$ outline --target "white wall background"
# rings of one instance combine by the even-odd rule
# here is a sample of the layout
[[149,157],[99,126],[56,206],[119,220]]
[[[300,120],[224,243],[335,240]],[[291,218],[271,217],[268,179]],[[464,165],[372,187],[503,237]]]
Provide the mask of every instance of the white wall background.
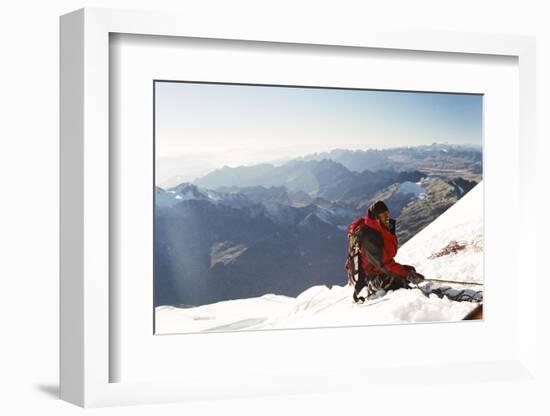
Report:
[[[8,415],[47,413],[64,415],[80,413],[81,409],[58,400],[58,88],[58,16],[81,7],[110,7],[140,9],[175,10],[193,14],[207,23],[212,13],[234,20],[263,17],[280,21],[282,26],[295,25],[307,31],[309,26],[385,25],[392,27],[429,28],[441,30],[537,35],[538,135],[539,172],[537,182],[541,195],[538,206],[532,209],[538,213],[540,265],[544,266],[543,236],[548,234],[548,221],[545,217],[547,172],[545,157],[549,157],[550,115],[550,30],[544,1],[405,1],[273,1],[192,1],[144,0],[81,1],[53,0],[48,2],[24,1],[4,3],[0,15],[1,46],[0,83],[0,141],[0,175],[2,194],[0,209],[0,302],[2,339],[0,343],[0,413]],[[360,398],[343,394],[211,402],[92,410],[100,414],[168,414],[183,413],[195,415],[220,413],[273,415],[286,413],[355,414],[478,414],[510,411],[514,414],[549,414],[550,408],[547,395],[550,390],[549,368],[548,306],[539,304],[539,364],[544,380],[531,384],[488,383],[481,385],[457,385],[452,398],[447,388],[443,392],[436,386],[421,397],[400,387],[377,399],[371,397],[368,405]],[[549,290],[546,281],[538,290]]]

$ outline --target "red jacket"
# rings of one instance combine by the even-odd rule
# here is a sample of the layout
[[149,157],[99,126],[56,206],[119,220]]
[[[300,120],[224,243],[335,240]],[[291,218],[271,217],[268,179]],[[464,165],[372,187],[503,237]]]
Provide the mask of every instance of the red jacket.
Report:
[[[363,250],[367,250],[371,256],[379,262],[388,271],[400,276],[405,277],[409,274],[408,270],[393,259],[397,253],[398,244],[394,229],[388,230],[380,224],[379,220],[370,218],[367,214],[365,217],[355,221],[350,227],[350,232],[362,225],[361,245]],[[367,275],[385,274],[366,259],[363,252],[361,252],[361,258],[363,269]]]

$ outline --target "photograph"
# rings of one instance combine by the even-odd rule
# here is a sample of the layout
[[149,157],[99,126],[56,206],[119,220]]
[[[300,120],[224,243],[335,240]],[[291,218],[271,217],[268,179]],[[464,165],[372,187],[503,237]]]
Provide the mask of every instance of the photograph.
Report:
[[153,84],[154,226],[154,335],[317,328],[483,320],[484,273],[483,94],[381,90],[319,86],[242,84],[210,82],[155,80]]

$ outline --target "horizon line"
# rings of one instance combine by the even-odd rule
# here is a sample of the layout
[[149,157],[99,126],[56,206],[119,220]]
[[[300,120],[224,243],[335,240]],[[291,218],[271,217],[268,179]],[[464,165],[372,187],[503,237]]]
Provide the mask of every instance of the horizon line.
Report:
[[[186,183],[193,184],[193,181],[204,177],[217,170],[226,169],[251,168],[255,166],[264,165],[268,165],[274,167],[282,166],[293,161],[324,154],[329,154],[335,151],[361,152],[376,151],[382,151],[428,147],[436,145],[441,145],[460,148],[469,148],[481,151],[482,153],[483,144],[460,144],[444,142],[432,142],[431,144],[427,144],[407,146],[399,146],[384,148],[351,149],[349,148],[332,148],[332,149],[319,152],[309,153],[299,156],[279,159],[281,163],[276,163],[276,161],[271,161],[249,164],[244,164],[233,166],[224,165],[213,169],[206,173],[191,180],[185,180],[180,183]],[[349,169],[340,162],[338,162],[330,158],[329,157],[321,160],[330,160],[343,166],[344,168]],[[157,187],[163,190],[168,189],[161,186],[160,182],[154,184],[155,188]],[[182,157],[181,156],[165,157],[166,159]],[[171,181],[170,177],[162,182]],[[174,175],[172,178],[176,178],[180,175]],[[159,159],[164,158],[159,156]],[[180,184],[172,186],[171,187],[177,186]]]

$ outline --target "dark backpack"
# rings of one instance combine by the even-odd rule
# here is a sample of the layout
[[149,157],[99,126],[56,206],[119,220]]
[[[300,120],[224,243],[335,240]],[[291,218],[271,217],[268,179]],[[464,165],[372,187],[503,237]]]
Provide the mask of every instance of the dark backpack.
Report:
[[364,274],[362,266],[360,239],[362,230],[365,225],[364,217],[360,217],[352,222],[347,231],[348,241],[348,248],[347,259],[345,265],[346,271],[347,269],[348,284],[354,286],[360,280],[364,280]]
[[[352,222],[348,229],[348,255],[345,266],[347,270],[348,280],[348,284],[354,287],[353,299],[355,303],[364,303],[367,297],[375,293],[381,289],[386,289],[393,283],[393,277],[390,276],[386,277],[380,275],[372,277],[368,279],[364,270],[362,258],[366,256],[370,263],[377,264],[373,257],[364,251],[361,242],[363,235],[363,231],[366,225],[364,217],[360,217]],[[359,295],[365,286],[367,291],[365,296]],[[387,276],[388,273],[382,268]]]

